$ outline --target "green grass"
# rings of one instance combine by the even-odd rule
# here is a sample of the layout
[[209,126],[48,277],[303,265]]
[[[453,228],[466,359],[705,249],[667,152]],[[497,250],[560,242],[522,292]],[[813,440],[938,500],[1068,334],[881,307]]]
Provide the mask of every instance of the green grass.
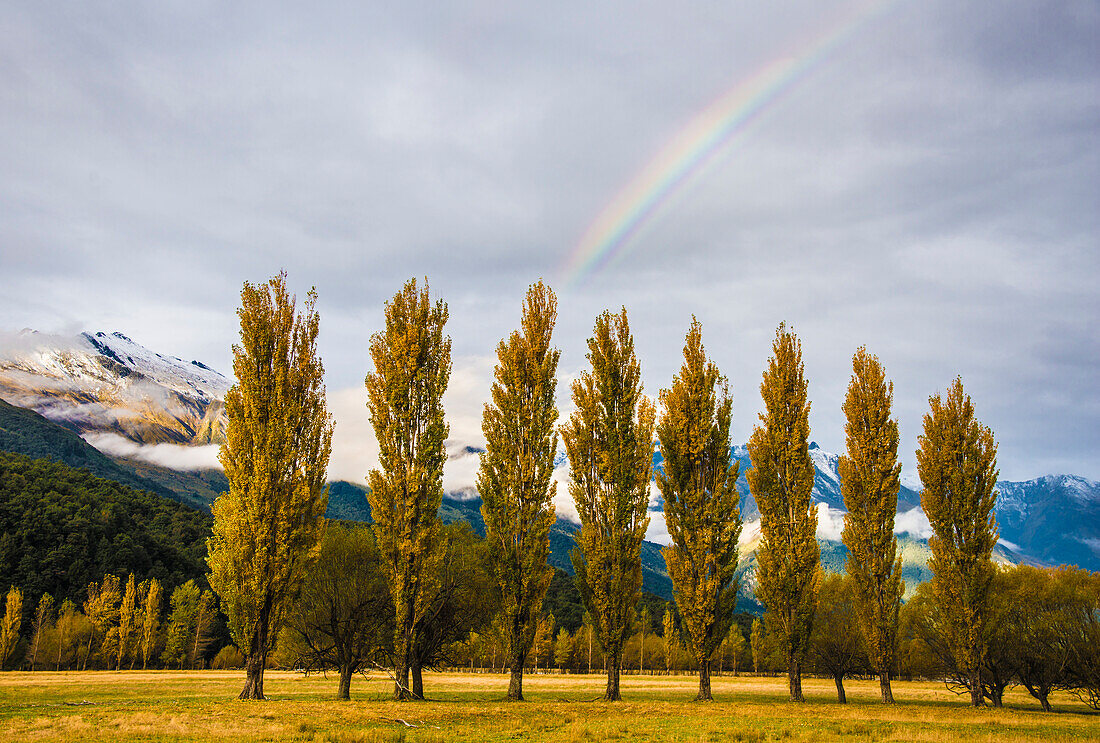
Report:
[[429,702],[395,703],[388,699],[392,684],[385,676],[357,677],[352,686],[353,702],[335,702],[336,679],[268,671],[265,680],[268,702],[240,702],[234,698],[244,683],[241,672],[168,672],[0,673],[0,741],[138,740],[321,741],[332,743],[441,743],[451,741],[699,741],[989,741],[1100,740],[1100,716],[1066,694],[1055,696],[1055,714],[1045,714],[1024,692],[1009,691],[1004,709],[970,710],[965,701],[936,683],[896,682],[897,706],[885,707],[877,702],[877,682],[849,682],[847,706],[836,705],[833,682],[809,678],[803,683],[808,702],[799,706],[786,702],[786,678],[714,678],[714,703],[694,703],[695,681],[692,677],[623,677],[623,703],[609,704],[594,700],[602,693],[602,676],[525,676],[526,703],[506,703],[507,678],[501,675],[427,674],[424,681]]

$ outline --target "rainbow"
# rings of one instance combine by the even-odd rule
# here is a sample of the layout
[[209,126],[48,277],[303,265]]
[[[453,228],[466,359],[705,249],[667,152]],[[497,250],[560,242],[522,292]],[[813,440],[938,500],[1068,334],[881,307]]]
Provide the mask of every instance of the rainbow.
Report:
[[564,272],[565,286],[574,286],[621,255],[671,200],[699,175],[746,130],[749,125],[829,58],[831,53],[851,38],[868,22],[900,0],[865,0],[854,5],[824,30],[799,46],[799,54],[781,56],[736,84],[689,121],[628,183],[607,205],[584,233],[570,254]]

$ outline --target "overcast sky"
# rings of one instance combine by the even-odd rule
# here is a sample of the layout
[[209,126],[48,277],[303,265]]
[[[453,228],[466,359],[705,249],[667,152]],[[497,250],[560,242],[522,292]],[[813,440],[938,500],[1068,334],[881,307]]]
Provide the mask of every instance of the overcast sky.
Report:
[[[240,286],[286,269],[298,294],[317,286],[329,391],[344,449],[337,474],[351,478],[374,463],[348,459],[369,433],[361,390],[369,335],[381,327],[383,303],[410,277],[425,277],[450,308],[456,376],[448,399],[456,436],[476,442],[497,341],[517,325],[525,287],[541,276],[559,291],[560,405],[568,408],[566,381],[585,367],[585,342],[598,311],[627,306],[649,393],[670,384],[692,313],[703,322],[704,343],[731,383],[735,401],[734,439],[745,441],[760,409],[759,384],[777,324],[785,320],[802,337],[814,439],[832,452],[844,449],[841,407],[855,347],[864,343],[881,358],[894,382],[904,461],[910,469],[927,398],[959,375],[1000,444],[1001,477],[1021,480],[1057,471],[1100,479],[1100,139],[1100,6],[1095,2],[945,2],[309,3],[209,3],[0,2],[0,328],[65,332],[117,329],[150,348],[229,371]],[[799,71],[776,84],[760,105],[597,271],[570,273],[571,255],[610,203],[708,107],[778,64]]]

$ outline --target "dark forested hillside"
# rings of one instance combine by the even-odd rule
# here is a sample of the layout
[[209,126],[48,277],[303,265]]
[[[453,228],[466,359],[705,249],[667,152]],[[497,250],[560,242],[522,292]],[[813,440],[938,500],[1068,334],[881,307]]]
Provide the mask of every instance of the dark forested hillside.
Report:
[[155,577],[164,582],[168,590],[191,579],[205,583],[205,539],[210,534],[211,518],[206,514],[155,494],[140,491],[51,460],[0,452],[0,575],[5,583],[20,586],[31,597],[49,591],[58,601],[68,597],[79,604],[86,598],[86,585],[108,573],[123,577],[133,573],[140,579]]

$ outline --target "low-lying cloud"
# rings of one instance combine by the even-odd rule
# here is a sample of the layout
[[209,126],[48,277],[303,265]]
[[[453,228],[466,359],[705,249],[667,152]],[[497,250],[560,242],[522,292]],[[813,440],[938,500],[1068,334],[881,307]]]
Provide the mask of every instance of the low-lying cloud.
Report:
[[929,520],[919,505],[907,511],[898,513],[895,519],[894,534],[908,533],[911,537],[925,539],[933,535]]
[[116,434],[97,434],[91,433],[83,436],[87,442],[105,454],[111,456],[135,459],[179,471],[193,471],[209,469],[222,469],[217,459],[220,447],[216,445],[189,446],[165,443],[151,444],[139,444]]

